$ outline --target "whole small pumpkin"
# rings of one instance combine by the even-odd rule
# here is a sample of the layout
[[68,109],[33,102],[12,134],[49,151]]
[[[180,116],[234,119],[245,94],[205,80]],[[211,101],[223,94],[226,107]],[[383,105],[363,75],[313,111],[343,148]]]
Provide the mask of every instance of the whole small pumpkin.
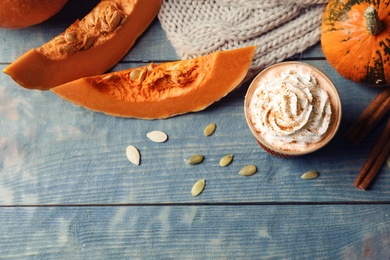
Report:
[[321,42],[322,49],[327,60],[341,76],[358,83],[362,83],[374,86],[390,86],[390,1],[366,0],[330,0],[326,8],[323,16]]
[[67,1],[68,0],[0,0],[0,27],[7,28],[22,28],[34,25],[42,22],[48,19],[60,11]]

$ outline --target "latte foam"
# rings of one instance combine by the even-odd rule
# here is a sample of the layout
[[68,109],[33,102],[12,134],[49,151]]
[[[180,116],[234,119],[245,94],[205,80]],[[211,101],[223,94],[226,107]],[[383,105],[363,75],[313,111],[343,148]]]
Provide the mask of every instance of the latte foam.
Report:
[[307,71],[302,71],[298,68],[286,71],[282,71],[277,75],[272,78],[260,81],[253,95],[249,105],[250,119],[255,129],[266,142],[281,150],[301,150],[306,148],[308,144],[316,143],[320,140],[326,132],[330,123],[332,111],[329,97],[327,93],[319,84],[316,78]]

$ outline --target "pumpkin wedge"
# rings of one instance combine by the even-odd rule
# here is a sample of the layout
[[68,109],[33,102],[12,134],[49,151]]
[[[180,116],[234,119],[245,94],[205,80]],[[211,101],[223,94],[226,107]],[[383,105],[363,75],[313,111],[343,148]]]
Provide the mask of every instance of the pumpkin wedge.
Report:
[[22,28],[31,26],[42,22],[48,19],[53,16],[62,9],[62,7],[66,4],[67,0],[0,0],[0,27],[7,28]]
[[9,75],[20,85],[27,88],[46,90],[58,85],[83,77],[101,74],[119,62],[132,46],[140,34],[146,29],[156,16],[161,5],[161,0],[102,0],[93,10],[82,19],[76,21],[61,34],[38,48],[30,50],[4,69],[3,72]]
[[158,64],[151,64],[144,66],[96,76],[82,78],[51,89],[55,93],[64,99],[91,110],[115,116],[148,119],[162,119],[185,113],[198,111],[202,110],[226,95],[240,84],[246,75],[251,64],[256,47],[251,46],[236,49],[217,52],[189,60],[183,60]]

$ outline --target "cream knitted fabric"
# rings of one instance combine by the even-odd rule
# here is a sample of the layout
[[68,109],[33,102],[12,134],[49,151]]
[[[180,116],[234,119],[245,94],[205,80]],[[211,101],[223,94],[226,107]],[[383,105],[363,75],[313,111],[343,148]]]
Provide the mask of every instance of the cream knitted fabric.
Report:
[[252,45],[256,45],[257,49],[254,60],[247,78],[252,76],[264,68],[274,63],[279,62],[300,52],[317,43],[320,38],[320,27],[322,15],[328,0],[164,0],[158,16],[167,37],[181,58],[186,59],[206,54],[220,50],[229,49]]

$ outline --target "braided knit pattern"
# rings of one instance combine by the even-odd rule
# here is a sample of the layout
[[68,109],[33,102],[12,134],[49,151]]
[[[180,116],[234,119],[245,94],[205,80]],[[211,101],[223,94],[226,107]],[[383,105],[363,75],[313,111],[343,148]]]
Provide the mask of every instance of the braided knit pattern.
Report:
[[328,0],[164,0],[158,16],[163,29],[180,58],[187,59],[217,51],[253,45],[258,47],[247,78],[249,78],[266,67],[299,53],[318,42],[320,38],[320,30],[322,15]]

